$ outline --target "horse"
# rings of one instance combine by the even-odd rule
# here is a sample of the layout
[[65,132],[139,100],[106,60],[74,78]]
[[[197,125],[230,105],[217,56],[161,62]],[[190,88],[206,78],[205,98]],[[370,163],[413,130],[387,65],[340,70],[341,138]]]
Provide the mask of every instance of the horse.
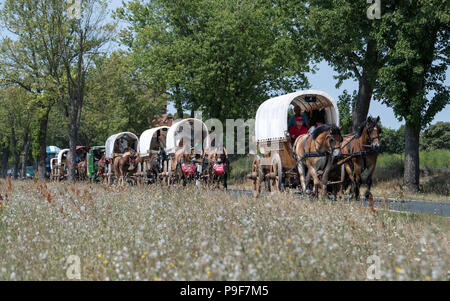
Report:
[[79,181],[85,181],[87,177],[87,161],[85,160],[81,161],[76,165],[76,170],[77,176]]
[[113,161],[113,165],[115,174],[118,180],[118,184],[123,184],[126,178],[133,174],[137,171],[137,166],[140,162],[140,158],[138,154],[133,150],[129,150],[120,156],[115,157]]
[[208,182],[214,185],[218,188],[221,178],[223,181],[224,189],[227,189],[227,183],[229,163],[227,151],[224,147],[220,148],[216,147],[211,151],[209,152],[208,157]]
[[164,164],[166,161],[167,156],[166,153],[163,148],[160,147],[158,151],[154,150],[150,150],[149,153],[149,158],[147,161],[148,164],[145,176],[147,177],[147,182],[150,183],[156,183],[158,182],[162,183],[162,179],[160,176],[164,169]]
[[[297,158],[297,166],[303,191],[306,192],[307,186],[311,175],[313,177],[314,185],[313,192],[316,197],[321,187],[322,188],[321,193],[322,197],[327,192],[328,175],[333,165],[334,159],[340,156],[342,137],[340,128],[335,125],[320,125],[311,134],[307,134],[297,137],[293,146],[294,152]],[[321,179],[319,179],[320,173],[321,175]]]
[[368,169],[368,175],[366,180],[367,190],[366,195],[369,193],[372,185],[372,176],[375,169],[378,155],[378,151],[380,147],[380,140],[379,138],[382,131],[381,127],[378,124],[380,120],[379,116],[375,119],[369,116],[366,121],[362,123],[357,132],[344,137],[344,141],[341,145],[341,152],[342,156],[346,157],[345,162],[341,170],[341,186],[340,195],[342,196],[347,187],[345,182],[347,174],[352,184],[353,197],[358,200],[360,192],[360,187],[362,183],[362,179],[361,175],[364,170]]

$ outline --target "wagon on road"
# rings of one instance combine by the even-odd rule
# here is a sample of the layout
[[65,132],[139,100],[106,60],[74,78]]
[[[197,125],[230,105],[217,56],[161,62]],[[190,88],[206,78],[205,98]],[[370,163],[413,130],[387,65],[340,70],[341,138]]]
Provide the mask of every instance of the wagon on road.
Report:
[[127,152],[132,152],[137,153],[137,150],[139,139],[134,133],[128,132],[122,132],[113,135],[109,137],[105,143],[105,166],[103,171],[106,175],[107,180],[108,184],[112,184],[115,179],[118,180],[118,175],[115,175],[114,166],[114,160],[119,159]]
[[324,92],[316,90],[305,90],[279,96],[268,100],[261,104],[257,111],[255,125],[255,137],[257,145],[257,153],[254,158],[252,165],[252,172],[248,176],[252,181],[252,190],[254,196],[258,196],[263,186],[270,192],[277,192],[282,190],[287,187],[297,187],[299,183],[297,164],[297,159],[293,151],[291,139],[288,129],[288,115],[291,108],[297,106],[312,118],[316,115],[315,112],[320,112],[323,116],[325,123],[330,124],[339,124],[339,115],[337,105],[331,96]]
[[209,146],[209,132],[205,123],[198,119],[192,118],[188,118],[180,121],[172,125],[168,131],[166,141],[166,150],[167,157],[164,163],[163,173],[161,175],[167,184],[181,183],[184,185],[195,180],[197,185],[200,185],[200,182],[205,180],[207,173],[205,169],[205,159],[206,151]]
[[166,158],[166,153],[165,151],[167,134],[169,129],[166,125],[161,127],[153,128],[145,131],[139,138],[138,151],[140,159],[139,160],[137,176],[144,182],[149,183],[149,184],[158,182],[163,171],[164,165]]
[[87,176],[90,182],[96,182],[105,180],[105,169],[104,171],[105,163],[105,146],[92,146],[87,156]]

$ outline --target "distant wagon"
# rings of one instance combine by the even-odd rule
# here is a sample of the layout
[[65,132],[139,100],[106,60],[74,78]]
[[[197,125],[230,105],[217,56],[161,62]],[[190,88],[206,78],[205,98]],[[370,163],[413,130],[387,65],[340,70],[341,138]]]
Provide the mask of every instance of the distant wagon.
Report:
[[198,183],[205,178],[206,172],[204,167],[206,151],[208,148],[210,138],[207,126],[201,120],[193,118],[188,118],[180,121],[172,125],[167,133],[166,146],[167,159],[164,163],[164,171],[162,174],[168,185],[175,183],[182,183],[183,185],[194,180]]
[[[50,179],[54,181],[61,181],[67,179],[68,173],[70,149],[64,149],[59,151],[56,157],[50,160],[50,168],[51,170],[50,175]],[[87,152],[89,151],[89,147],[85,146],[76,146],[76,163],[77,165],[81,162],[83,162],[86,160]],[[78,166],[76,166],[76,174],[75,175],[77,179],[82,180],[85,176],[82,174],[80,174],[82,169],[77,168]]]
[[87,156],[87,176],[90,182],[94,182],[101,181],[105,179],[105,172],[104,168],[105,164],[105,146],[92,146]]
[[148,183],[155,183],[159,180],[164,167],[164,163],[166,158],[166,151],[165,153],[167,135],[169,127],[165,126],[154,128],[145,131],[140,137],[138,146],[139,160],[137,176],[145,182]]
[[51,163],[52,159],[58,158],[57,157],[58,153],[62,150],[58,147],[56,146],[47,146],[46,149],[46,177],[51,177],[51,169],[52,171]]
[[258,196],[263,185],[269,192],[277,192],[287,187],[297,186],[299,182],[297,166],[297,159],[293,151],[291,140],[288,130],[288,114],[291,106],[297,106],[303,111],[313,113],[314,111],[322,113],[326,124],[339,124],[339,115],[336,102],[329,95],[324,92],[316,90],[306,90],[279,96],[268,100],[261,104],[256,115],[255,133],[258,151],[253,161],[252,168],[252,173],[248,176],[252,181],[253,186],[252,188],[254,196]]
[[130,132],[124,132],[115,134],[108,138],[105,144],[105,171],[108,184],[113,184],[114,179],[119,180],[119,175],[115,175],[114,164],[115,160],[123,159],[123,156],[127,154],[132,153],[136,154],[138,146],[139,139],[136,135]]

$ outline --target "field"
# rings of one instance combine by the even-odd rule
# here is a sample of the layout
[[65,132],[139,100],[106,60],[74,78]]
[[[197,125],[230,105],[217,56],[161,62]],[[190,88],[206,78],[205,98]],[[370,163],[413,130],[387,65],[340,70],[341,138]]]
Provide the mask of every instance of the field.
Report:
[[381,280],[449,280],[450,258],[450,222],[448,218],[419,214],[402,214],[361,207],[356,204],[300,199],[296,196],[284,194],[254,198],[195,188],[127,187],[122,189],[100,185],[41,184],[30,182],[2,182],[0,186],[1,201],[0,221],[0,280],[67,280],[68,256],[75,255],[81,258],[81,280],[366,280],[369,267],[368,257],[375,254],[380,260]]

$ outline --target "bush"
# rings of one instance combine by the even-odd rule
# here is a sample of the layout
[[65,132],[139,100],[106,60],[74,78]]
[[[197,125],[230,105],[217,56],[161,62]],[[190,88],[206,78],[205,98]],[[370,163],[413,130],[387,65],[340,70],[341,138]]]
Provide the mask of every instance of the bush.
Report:
[[450,122],[437,122],[436,124],[432,125],[426,130],[422,134],[420,142],[420,146],[421,150],[432,150],[443,149],[450,150]]

